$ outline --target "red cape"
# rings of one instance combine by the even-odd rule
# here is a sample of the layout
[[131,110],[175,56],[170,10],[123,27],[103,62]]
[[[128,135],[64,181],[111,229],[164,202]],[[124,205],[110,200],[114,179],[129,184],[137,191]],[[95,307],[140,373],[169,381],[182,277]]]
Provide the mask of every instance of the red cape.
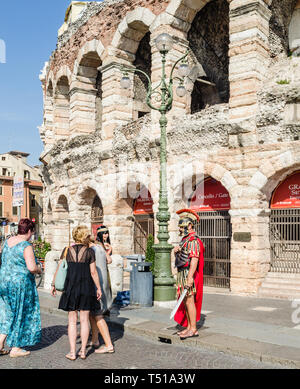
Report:
[[[197,292],[195,296],[196,316],[197,323],[201,317],[201,312],[203,296],[203,279],[204,257],[204,246],[201,240],[199,238],[200,248],[200,254],[199,258],[198,267],[194,275],[195,284]],[[186,312],[184,302],[180,306],[176,314],[175,315],[174,319],[177,323],[183,327],[188,327],[188,321],[186,316]]]

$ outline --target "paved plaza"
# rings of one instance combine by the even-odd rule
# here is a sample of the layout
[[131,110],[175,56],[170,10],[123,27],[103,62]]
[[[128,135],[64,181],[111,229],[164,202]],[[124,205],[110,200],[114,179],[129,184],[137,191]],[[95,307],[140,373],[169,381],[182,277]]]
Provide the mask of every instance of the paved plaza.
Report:
[[[0,369],[146,369],[184,369],[188,367],[188,361],[191,361],[190,369],[273,369],[282,368],[281,366],[273,364],[262,363],[245,358],[232,356],[219,352],[208,351],[200,348],[186,347],[175,345],[171,345],[153,341],[136,335],[126,334],[119,329],[111,328],[111,332],[116,351],[116,353],[111,355],[98,355],[94,354],[91,348],[88,354],[88,358],[84,361],[78,359],[74,362],[69,361],[64,357],[69,350],[67,331],[67,319],[61,316],[42,314],[42,325],[43,327],[41,344],[31,349],[32,353],[29,357],[16,359],[12,359],[9,357],[0,357]],[[80,341],[78,341],[78,351],[80,348]]]

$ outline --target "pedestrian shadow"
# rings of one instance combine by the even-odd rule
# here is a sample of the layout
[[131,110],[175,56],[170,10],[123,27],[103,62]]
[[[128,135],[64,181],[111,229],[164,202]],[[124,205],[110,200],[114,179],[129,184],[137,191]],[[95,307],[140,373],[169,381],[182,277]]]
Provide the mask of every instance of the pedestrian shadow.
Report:
[[[125,327],[125,322],[129,319],[125,317],[121,317],[122,314],[126,313],[127,310],[131,308],[127,307],[122,307],[117,305],[113,305],[111,310],[110,313],[110,318],[108,322],[107,323],[109,327],[111,334],[112,340],[113,342],[123,338],[124,337]],[[114,318],[117,318],[117,321],[114,321]]]
[[58,341],[62,336],[67,335],[68,335],[68,326],[58,325],[55,326],[42,328],[42,331],[41,342],[35,346],[27,347],[28,351],[38,351],[46,348],[49,347]]

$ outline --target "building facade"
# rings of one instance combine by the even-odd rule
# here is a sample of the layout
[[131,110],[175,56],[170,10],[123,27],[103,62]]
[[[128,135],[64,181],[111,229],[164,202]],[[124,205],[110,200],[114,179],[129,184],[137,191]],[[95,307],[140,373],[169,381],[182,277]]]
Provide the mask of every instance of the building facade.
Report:
[[0,155],[0,217],[1,225],[0,229],[1,233],[1,241],[8,235],[17,231],[17,226],[19,217],[18,212],[18,207],[14,207],[13,204],[14,177],[20,177],[24,178],[24,204],[21,208],[20,215],[21,218],[29,218],[35,221],[36,225],[36,233],[38,237],[42,232],[42,202],[43,186],[38,167],[32,167],[27,164],[27,157],[30,155],[24,152],[12,151]]
[[196,229],[206,245],[205,272],[206,285],[231,289],[232,293],[256,295],[276,279],[274,296],[284,296],[284,289],[279,282],[293,279],[293,285],[285,296],[293,296],[300,291],[299,223],[300,219],[299,192],[300,180],[300,56],[300,0],[155,0],[108,0],[101,2],[72,2],[67,12],[64,25],[59,32],[57,46],[40,75],[44,94],[44,121],[39,130],[45,149],[41,156],[45,189],[44,204],[45,213],[44,224],[46,238],[58,252],[69,242],[72,228],[82,222],[94,229],[103,223],[110,228],[114,252],[123,255],[144,250],[147,234],[156,232],[159,191],[159,149],[160,143],[159,114],[146,106],[147,80],[137,75],[131,76],[132,88],[125,90],[120,87],[122,72],[119,66],[137,67],[147,73],[154,85],[159,84],[162,67],[160,55],[154,43],[159,33],[168,32],[175,42],[167,58],[167,75],[176,60],[190,48],[188,59],[191,71],[185,83],[188,94],[180,98],[174,94],[173,110],[168,114],[168,175],[169,205],[172,218],[169,226],[172,244],[178,242],[176,210],[188,206],[198,211],[202,219]]

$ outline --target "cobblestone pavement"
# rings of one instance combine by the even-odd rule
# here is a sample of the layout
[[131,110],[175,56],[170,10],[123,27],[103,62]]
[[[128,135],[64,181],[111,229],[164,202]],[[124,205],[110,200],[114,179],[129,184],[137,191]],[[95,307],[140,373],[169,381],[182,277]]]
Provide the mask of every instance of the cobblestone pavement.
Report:
[[[69,347],[67,333],[67,323],[65,319],[61,317],[52,315],[42,315],[43,333],[42,343],[30,349],[32,352],[29,357],[23,358],[13,359],[7,356],[0,356],[0,369],[30,369],[34,368],[41,369],[146,369],[178,369],[182,367],[186,368],[188,360],[192,362],[191,369],[273,369],[281,368],[281,366],[263,363],[257,361],[249,360],[245,358],[226,355],[222,353],[203,350],[187,347],[170,345],[153,341],[129,334],[124,334],[121,330],[112,328],[111,333],[115,346],[116,354],[96,355],[89,349],[88,358],[84,361],[77,359],[76,362],[68,361],[64,356],[69,352]],[[80,343],[78,340],[78,351],[80,348]]]

